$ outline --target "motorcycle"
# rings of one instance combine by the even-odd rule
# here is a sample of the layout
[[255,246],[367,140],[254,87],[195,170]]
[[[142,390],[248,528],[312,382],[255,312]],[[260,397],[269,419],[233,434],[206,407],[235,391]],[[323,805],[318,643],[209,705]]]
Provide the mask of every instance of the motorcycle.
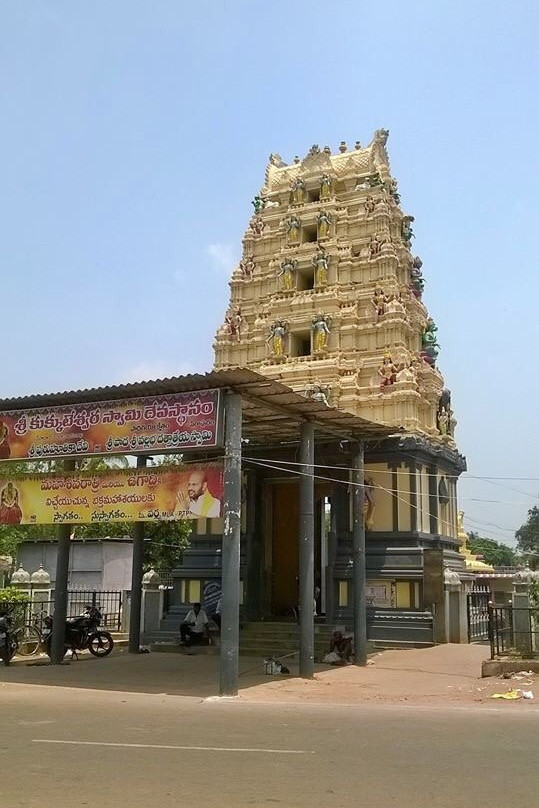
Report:
[[[114,641],[110,633],[99,628],[102,618],[102,614],[97,606],[87,605],[81,615],[67,620],[65,628],[64,655],[70,650],[73,658],[77,658],[77,651],[88,650],[95,657],[101,658],[109,655],[114,648]],[[49,616],[44,619],[43,634],[43,643],[47,655],[51,658],[53,618]]]
[[17,642],[12,633],[12,618],[8,611],[7,613],[0,615],[0,658],[4,663],[8,667],[17,649]]

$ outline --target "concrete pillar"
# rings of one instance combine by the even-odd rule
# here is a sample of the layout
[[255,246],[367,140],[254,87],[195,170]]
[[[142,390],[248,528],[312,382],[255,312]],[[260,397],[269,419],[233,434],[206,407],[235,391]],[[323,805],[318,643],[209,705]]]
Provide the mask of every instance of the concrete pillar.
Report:
[[145,635],[159,630],[163,612],[163,591],[160,587],[160,578],[156,571],[152,569],[143,576],[142,583],[142,628],[143,640]]
[[364,506],[364,453],[363,444],[359,443],[353,458],[352,493],[352,522],[353,526],[352,537],[353,576],[352,583],[352,594],[354,621],[354,656],[355,664],[359,666],[367,666],[367,634],[366,611],[366,560]]
[[300,674],[301,678],[312,678],[314,674],[314,425],[305,421],[301,426],[300,459],[301,465],[300,494],[299,559],[300,656],[299,660]]
[[467,595],[461,584],[448,584],[446,587],[446,595],[448,603],[448,642],[453,643],[468,643],[467,608]]
[[31,576],[31,611],[34,615],[43,612],[50,614],[51,610],[51,583],[49,573],[41,566]]
[[[51,641],[51,664],[62,664],[64,657],[65,629],[68,606],[68,586],[70,547],[72,525],[66,524],[60,524],[57,528],[58,545],[55,580],[54,603],[54,614]],[[66,458],[63,462],[64,472],[75,470],[75,458]]]
[[532,624],[530,606],[529,588],[534,579],[534,573],[530,570],[526,569],[517,574],[513,580],[512,613],[513,644],[516,650],[524,656],[532,654]]
[[[141,617],[142,607],[142,586],[144,555],[144,537],[145,527],[144,522],[134,522],[133,531],[133,544],[131,589],[130,612],[128,653],[138,653],[140,648]],[[137,457],[137,468],[144,468],[147,463],[147,459],[144,455]]]
[[239,621],[241,510],[241,439],[242,429],[242,400],[240,394],[230,392],[225,397],[225,450],[224,473],[224,527],[222,545],[222,599],[221,622],[220,683],[220,695],[225,696],[236,696],[238,691],[239,663]]

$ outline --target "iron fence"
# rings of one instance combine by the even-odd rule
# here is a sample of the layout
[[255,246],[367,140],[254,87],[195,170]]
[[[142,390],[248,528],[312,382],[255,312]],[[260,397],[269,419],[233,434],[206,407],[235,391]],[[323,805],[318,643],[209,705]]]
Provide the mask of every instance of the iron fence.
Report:
[[[88,590],[70,589],[68,593],[67,617],[72,618],[82,614],[86,606],[91,605],[97,607],[102,615],[102,626],[113,631],[120,631],[122,626],[122,590]],[[25,623],[35,623],[40,629],[45,616],[54,612],[54,591],[49,600],[33,600],[23,606]]]
[[537,608],[515,607],[511,605],[501,606],[490,603],[488,609],[488,626],[491,655],[492,659],[503,656],[519,656],[525,658],[531,658],[539,656],[539,612]]
[[489,603],[491,599],[491,594],[488,586],[477,585],[467,594],[467,612],[468,634],[468,642],[489,639]]

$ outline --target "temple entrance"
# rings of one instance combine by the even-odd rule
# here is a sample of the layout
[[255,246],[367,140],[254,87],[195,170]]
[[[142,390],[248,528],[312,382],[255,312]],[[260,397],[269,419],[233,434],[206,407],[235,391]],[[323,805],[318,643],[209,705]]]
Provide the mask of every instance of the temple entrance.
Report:
[[[271,614],[275,617],[292,617],[299,601],[299,528],[300,524],[299,503],[300,492],[298,480],[272,482],[271,489],[272,517],[271,522]],[[315,492],[315,534],[314,538],[315,548],[314,569],[315,591],[317,602],[317,613],[321,614],[325,609],[325,569],[327,562],[327,548],[324,527],[324,516],[326,499],[323,495],[323,488],[317,486]]]
[[291,616],[292,608],[296,608],[299,600],[298,582],[299,566],[298,541],[299,525],[299,485],[297,481],[277,482],[272,485],[272,567],[271,594],[272,612],[273,616]]

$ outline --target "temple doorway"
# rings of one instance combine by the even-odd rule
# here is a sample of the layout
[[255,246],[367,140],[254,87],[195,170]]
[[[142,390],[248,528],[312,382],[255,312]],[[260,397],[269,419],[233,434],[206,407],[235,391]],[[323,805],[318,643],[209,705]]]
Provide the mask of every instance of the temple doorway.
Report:
[[[271,613],[273,617],[292,617],[299,601],[299,532],[300,524],[299,499],[300,493],[298,480],[276,481],[271,484]],[[314,573],[317,614],[325,612],[325,578],[327,559],[326,507],[327,499],[322,486],[315,489],[315,562]]]

